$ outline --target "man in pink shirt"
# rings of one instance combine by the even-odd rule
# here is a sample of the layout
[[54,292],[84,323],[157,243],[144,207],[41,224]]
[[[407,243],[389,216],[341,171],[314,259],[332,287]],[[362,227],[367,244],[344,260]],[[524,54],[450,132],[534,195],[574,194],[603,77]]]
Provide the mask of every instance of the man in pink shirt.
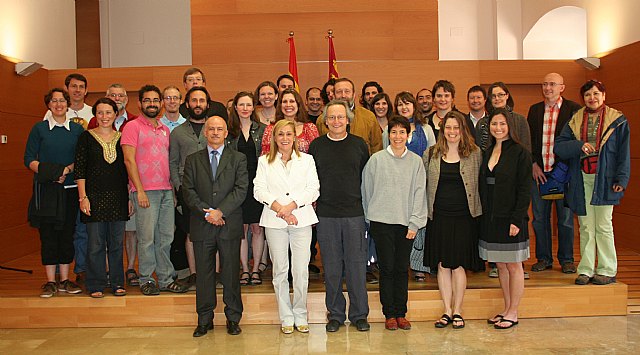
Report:
[[[155,85],[145,85],[139,91],[139,106],[141,114],[138,119],[130,121],[124,128],[121,140],[135,208],[138,243],[138,254],[141,292],[145,295],[158,295],[162,289],[170,291],[180,289],[174,282],[175,271],[170,259],[170,247],[173,240],[174,226],[174,199],[169,170],[169,129],[157,119],[162,107],[161,91]],[[158,286],[152,275],[155,271],[158,281]]]

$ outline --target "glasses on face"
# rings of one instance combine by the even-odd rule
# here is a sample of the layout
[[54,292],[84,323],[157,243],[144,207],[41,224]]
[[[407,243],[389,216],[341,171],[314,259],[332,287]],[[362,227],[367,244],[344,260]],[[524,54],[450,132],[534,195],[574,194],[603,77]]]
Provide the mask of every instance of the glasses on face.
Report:
[[169,101],[179,101],[180,99],[180,97],[178,96],[166,96],[165,95],[164,100]]
[[543,82],[542,85],[543,89],[545,87],[549,87],[554,88],[561,85],[565,85],[561,83],[551,82]]
[[339,115],[335,116],[327,116],[326,119],[327,121],[342,120],[346,119],[346,116],[344,115]]
[[502,93],[492,94],[491,97],[493,99],[499,98],[501,99],[508,95],[507,94],[503,92]]
[[144,98],[142,101],[142,103],[148,104],[151,103],[160,103],[160,99],[158,98],[154,98],[152,99],[148,98]]
[[66,105],[67,101],[67,100],[63,98],[61,99],[51,99],[50,102],[55,104],[58,103],[65,103]]
[[112,93],[108,95],[108,97],[115,98],[123,98],[127,96],[126,94],[120,93]]

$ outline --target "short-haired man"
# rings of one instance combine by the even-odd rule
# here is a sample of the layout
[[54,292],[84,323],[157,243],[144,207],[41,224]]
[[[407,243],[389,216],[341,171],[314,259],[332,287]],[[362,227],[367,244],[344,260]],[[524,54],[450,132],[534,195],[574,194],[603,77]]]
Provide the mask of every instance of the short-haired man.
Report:
[[375,81],[368,81],[363,85],[361,94],[360,101],[361,106],[371,111],[374,111],[370,105],[371,101],[376,94],[384,92],[384,91],[380,84]]
[[556,208],[558,236],[558,248],[557,257],[563,273],[576,273],[573,255],[574,230],[573,225],[573,215],[569,208],[565,207],[562,199],[553,201],[542,199],[537,185],[545,183],[547,179],[545,173],[551,172],[558,160],[553,152],[555,138],[559,135],[563,128],[581,106],[575,102],[565,99],[561,95],[565,88],[563,77],[556,73],[549,73],[544,78],[542,84],[542,91],[545,101],[534,104],[530,107],[527,119],[531,135],[533,166],[532,204],[533,218],[532,224],[536,237],[536,253],[537,261],[530,270],[537,272],[552,268],[553,262],[550,214],[554,203]]
[[416,100],[418,105],[418,109],[420,110],[424,117],[430,114],[432,110],[433,101],[432,94],[431,90],[427,89],[428,88],[424,88],[419,90],[416,94]]
[[[183,84],[186,92],[192,88],[197,86],[206,87],[206,78],[203,72],[199,68],[193,67],[188,69],[187,69],[183,75]],[[223,117],[225,120],[228,119],[228,113],[226,107],[222,103],[212,100],[209,96],[208,110],[205,117],[218,116]],[[188,111],[185,101],[180,105],[179,112],[183,117],[188,118]]]
[[288,74],[282,74],[284,75],[280,75],[277,79],[276,84],[278,88],[278,94],[281,94],[283,90],[291,88],[291,89],[295,89],[295,82],[293,76],[292,76]]
[[191,213],[188,206],[184,200],[184,191],[182,187],[182,180],[184,173],[184,169],[186,158],[190,155],[196,152],[204,149],[207,145],[207,137],[203,130],[208,110],[208,105],[210,98],[206,88],[199,86],[190,89],[185,96],[185,103],[187,107],[189,119],[186,122],[174,129],[170,136],[169,163],[172,184],[176,191],[176,195],[178,202],[182,209],[181,218],[175,222],[187,235],[185,241],[185,247],[190,273],[189,278],[179,280],[182,287],[181,291],[186,291],[196,285],[196,261],[195,263],[193,244],[190,238],[190,226],[189,222]]
[[[133,114],[126,110],[126,107],[128,103],[128,97],[127,92],[123,86],[123,85],[116,83],[109,85],[105,96],[113,100],[116,104],[118,108],[117,116],[114,122],[114,128],[117,130],[122,131],[126,123],[137,118],[139,116]],[[89,121],[88,129],[92,129],[97,127],[98,125],[96,118],[94,117]]]
[[470,132],[475,132],[474,136],[476,143],[481,149],[484,152],[488,147],[490,142],[487,118],[488,119],[485,108],[486,99],[486,91],[480,85],[475,85],[470,88],[467,93],[468,106],[470,111],[466,116],[468,124],[470,121],[472,124]]
[[323,101],[321,95],[321,89],[316,87],[310,87],[306,92],[305,103],[307,110],[309,120],[315,124],[317,122],[317,118],[322,114],[323,105]]
[[[348,132],[364,139],[367,144],[370,155],[382,149],[382,136],[380,127],[373,113],[365,108],[357,106],[355,104],[356,95],[354,89],[355,87],[352,81],[346,78],[341,78],[335,80],[334,89],[335,99],[343,101],[347,103],[349,108],[355,115],[348,125]],[[329,132],[328,127],[325,122],[324,117],[320,116],[316,123],[320,136]]]
[[167,126],[171,132],[177,127],[187,120],[180,114],[179,109],[180,104],[182,96],[179,90],[176,86],[171,85],[166,87],[162,92],[162,98],[164,105],[164,115],[160,120],[163,124]]
[[370,327],[367,321],[369,310],[366,283],[366,271],[368,255],[366,245],[364,213],[360,188],[362,172],[369,157],[369,148],[362,138],[348,132],[347,127],[350,120],[354,119],[354,113],[349,109],[347,101],[333,100],[325,107],[323,116],[329,133],[318,138],[311,143],[309,150],[315,161],[321,188],[316,211],[319,221],[317,229],[325,275],[326,296],[325,303],[329,313],[326,328],[328,332],[336,332],[346,319],[346,302],[342,292],[342,280],[344,274],[349,296],[349,321],[360,331],[367,331]]
[[[142,116],[129,122],[124,128],[121,140],[127,171],[129,176],[136,217],[136,227],[138,242],[138,255],[141,291],[145,295],[158,295],[161,290],[170,290],[177,287],[173,281],[175,271],[170,260],[170,247],[173,240],[174,228],[174,200],[169,171],[169,129],[159,121],[158,116],[163,105],[160,89],[153,85],[145,85],[139,91],[139,100],[138,105]],[[159,289],[153,277],[154,271],[158,279]]]
[[190,211],[191,237],[194,245],[195,259],[199,273],[196,291],[196,309],[198,316],[198,325],[193,333],[193,337],[201,337],[213,328],[214,310],[216,306],[216,261],[215,254],[219,251],[222,264],[220,277],[224,287],[223,291],[224,309],[227,320],[227,334],[236,335],[242,331],[239,325],[243,310],[239,281],[240,246],[243,233],[242,204],[248,191],[248,180],[247,161],[245,155],[225,146],[225,140],[228,134],[226,120],[218,116],[214,116],[207,119],[202,135],[206,136],[207,147],[188,156],[185,162],[182,184],[184,199]]
[[78,73],[71,73],[65,79],[65,86],[70,98],[70,104],[67,111],[67,117],[72,121],[82,125],[86,129],[90,120],[93,116],[92,111],[92,107],[85,103],[88,88],[86,76]]

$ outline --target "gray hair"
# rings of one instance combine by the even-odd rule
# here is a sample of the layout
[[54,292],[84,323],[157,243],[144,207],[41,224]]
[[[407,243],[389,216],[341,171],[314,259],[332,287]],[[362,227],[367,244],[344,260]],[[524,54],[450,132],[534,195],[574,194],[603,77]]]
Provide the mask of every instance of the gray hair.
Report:
[[348,103],[344,101],[336,99],[334,99],[327,103],[324,108],[322,116],[325,118],[325,125],[326,123],[326,117],[328,110],[329,107],[334,106],[341,106],[345,108],[346,115],[349,123],[352,121],[355,115],[354,113],[350,108]]

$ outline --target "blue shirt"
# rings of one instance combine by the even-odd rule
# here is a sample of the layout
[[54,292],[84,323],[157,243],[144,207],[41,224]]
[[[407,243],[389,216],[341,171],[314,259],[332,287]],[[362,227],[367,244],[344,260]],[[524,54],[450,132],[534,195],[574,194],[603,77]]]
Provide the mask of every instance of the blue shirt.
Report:
[[166,113],[163,116],[160,120],[161,122],[169,128],[170,132],[172,132],[174,128],[175,128],[185,122],[186,120],[180,113],[178,119],[174,122],[167,118]]

